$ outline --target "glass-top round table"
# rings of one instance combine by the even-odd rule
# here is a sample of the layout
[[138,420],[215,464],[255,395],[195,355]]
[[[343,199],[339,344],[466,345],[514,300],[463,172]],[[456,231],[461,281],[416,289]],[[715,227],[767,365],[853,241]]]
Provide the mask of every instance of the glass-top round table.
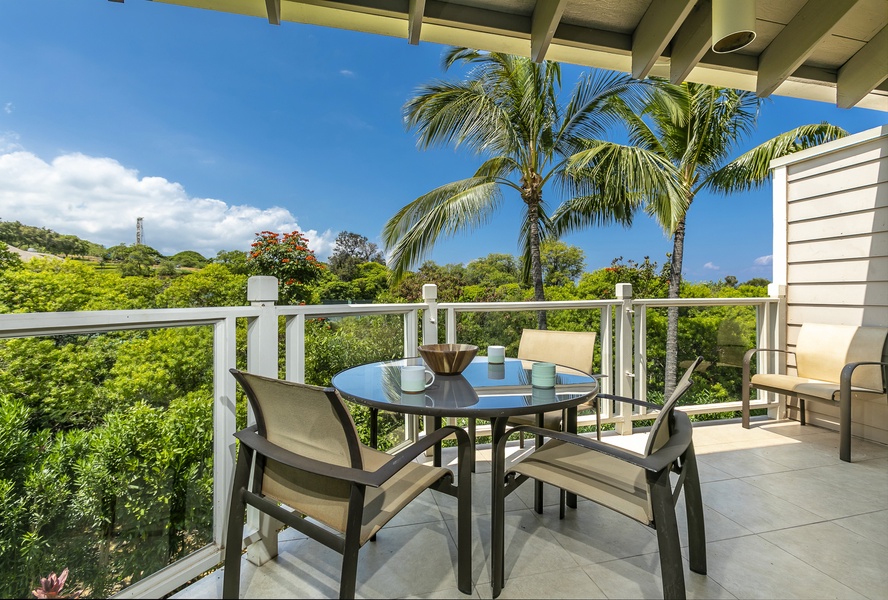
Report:
[[[435,429],[440,428],[444,417],[469,417],[471,438],[474,433],[474,418],[491,420],[491,434],[494,445],[505,433],[509,416],[538,414],[538,425],[542,426],[544,412],[565,410],[564,430],[576,433],[577,406],[596,397],[599,387],[595,377],[564,366],[557,366],[555,387],[541,388],[531,385],[531,369],[536,361],[508,358],[501,364],[488,363],[487,357],[476,357],[460,375],[436,375],[434,382],[422,392],[403,392],[400,385],[400,367],[408,365],[425,365],[421,357],[365,364],[342,371],[333,377],[332,385],[344,399],[368,406],[371,410],[371,446],[376,446],[378,410],[433,417]],[[537,483],[535,494],[535,509],[542,513],[542,485]],[[435,447],[434,465],[441,466],[440,444]],[[576,498],[569,493],[568,506],[576,507]],[[471,457],[474,472],[474,451]]]
[[441,417],[464,417],[490,419],[519,415],[536,414],[573,407],[597,395],[598,383],[594,377],[566,367],[557,367],[555,387],[541,388],[531,385],[531,367],[534,361],[506,358],[504,364],[490,364],[485,357],[476,357],[460,375],[435,375],[435,381],[423,392],[403,392],[400,386],[400,367],[408,365],[424,365],[422,358],[412,358],[366,364],[343,371],[333,377],[332,384],[344,398],[378,410]]

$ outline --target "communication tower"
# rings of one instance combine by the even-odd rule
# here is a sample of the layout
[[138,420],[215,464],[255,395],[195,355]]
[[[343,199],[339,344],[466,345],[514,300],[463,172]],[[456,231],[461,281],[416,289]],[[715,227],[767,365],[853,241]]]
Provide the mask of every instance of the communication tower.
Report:
[[143,238],[143,217],[137,217],[136,234],[136,245],[141,245]]

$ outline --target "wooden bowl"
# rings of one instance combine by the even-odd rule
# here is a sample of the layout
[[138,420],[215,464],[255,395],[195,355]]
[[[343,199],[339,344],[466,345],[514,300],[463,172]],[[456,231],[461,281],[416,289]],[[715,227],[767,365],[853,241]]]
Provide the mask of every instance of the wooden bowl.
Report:
[[478,352],[478,346],[465,344],[433,344],[418,346],[419,353],[429,368],[438,375],[456,375],[461,373],[471,362]]

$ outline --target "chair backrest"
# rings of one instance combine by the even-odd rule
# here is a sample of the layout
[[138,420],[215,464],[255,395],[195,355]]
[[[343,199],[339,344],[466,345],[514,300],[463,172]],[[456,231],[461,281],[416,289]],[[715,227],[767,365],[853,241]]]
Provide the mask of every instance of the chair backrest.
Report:
[[670,438],[672,425],[671,424],[674,409],[680,399],[688,390],[692,384],[691,376],[703,360],[702,356],[696,359],[684,373],[670,396],[665,402],[651,427],[645,449],[644,455],[648,456],[666,444]]
[[[798,377],[808,378],[839,383],[842,369],[848,363],[864,361],[881,361],[888,335],[888,328],[862,326],[806,323],[801,326],[795,350]],[[882,369],[878,366],[861,366],[853,373],[852,384],[864,388],[883,391],[885,384],[882,379]]]
[[546,361],[576,369],[588,374],[592,374],[594,367],[594,346],[596,338],[596,332],[577,332],[524,329],[519,343],[518,358],[527,360]]
[[[232,369],[231,372],[244,389],[255,415],[259,434],[272,443],[298,455],[334,465],[357,468],[362,468],[359,438],[352,417],[342,401],[333,390],[264,377]],[[261,492],[340,531],[345,531],[349,485],[340,481],[294,469],[268,459],[262,473]]]

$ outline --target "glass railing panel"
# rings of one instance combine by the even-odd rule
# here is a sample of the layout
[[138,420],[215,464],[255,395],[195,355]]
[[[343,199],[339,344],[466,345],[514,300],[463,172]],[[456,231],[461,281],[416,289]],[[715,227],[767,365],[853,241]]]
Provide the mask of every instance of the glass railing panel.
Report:
[[[682,401],[683,406],[717,404],[741,400],[742,357],[746,351],[756,346],[756,305],[731,305],[727,306],[684,306],[671,308],[678,311],[678,360],[676,378],[680,377],[698,355],[704,359],[697,371],[694,385]],[[646,318],[646,383],[648,400],[658,403],[663,401],[665,382],[667,320],[669,307],[648,307]],[[739,416],[739,412],[714,412],[693,415],[694,420],[724,419]]]
[[213,517],[213,327],[200,326],[0,340],[0,570],[0,596],[30,598],[41,577],[69,569],[62,596],[108,597],[212,542]]
[[[384,315],[340,316],[316,318],[307,317],[305,324],[305,383],[326,386],[330,385],[333,375],[343,370],[366,363],[400,358],[404,357],[404,315]],[[380,413],[378,421],[378,447],[382,450],[390,449],[405,440],[405,429],[404,416],[392,413]],[[369,408],[349,402],[349,406],[363,443],[369,443]]]

